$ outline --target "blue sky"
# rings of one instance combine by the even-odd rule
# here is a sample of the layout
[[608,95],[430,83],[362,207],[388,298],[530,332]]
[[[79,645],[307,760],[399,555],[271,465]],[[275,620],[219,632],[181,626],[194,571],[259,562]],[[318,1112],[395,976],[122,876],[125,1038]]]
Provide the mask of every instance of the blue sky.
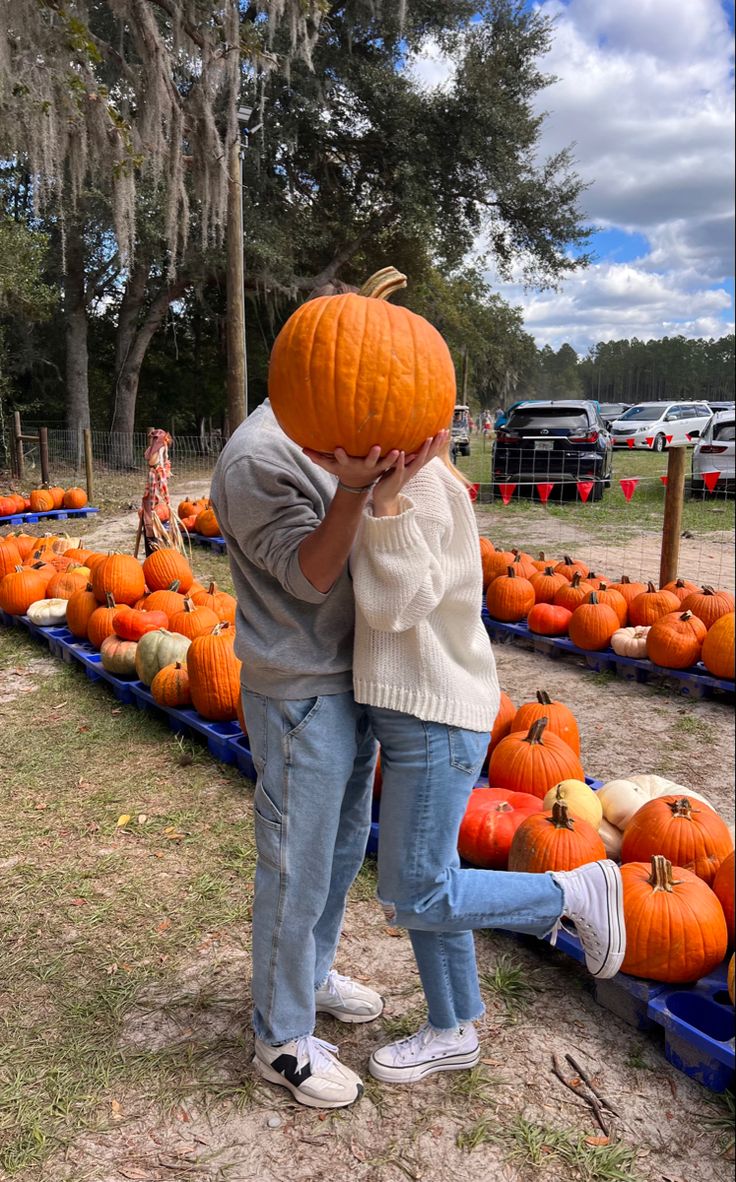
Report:
[[[555,19],[553,46],[540,65],[558,80],[538,96],[538,110],[547,112],[540,148],[543,157],[572,144],[578,173],[590,186],[581,201],[589,222],[597,229],[591,244],[597,261],[563,281],[558,291],[537,292],[488,275],[494,287],[524,310],[526,327],[540,345],[570,342],[582,355],[595,341],[637,336],[643,339],[673,335],[717,337],[734,330],[733,179],[734,169],[733,4],[715,0],[540,0],[534,6]],[[429,87],[452,85],[451,66],[430,43],[412,67]]]

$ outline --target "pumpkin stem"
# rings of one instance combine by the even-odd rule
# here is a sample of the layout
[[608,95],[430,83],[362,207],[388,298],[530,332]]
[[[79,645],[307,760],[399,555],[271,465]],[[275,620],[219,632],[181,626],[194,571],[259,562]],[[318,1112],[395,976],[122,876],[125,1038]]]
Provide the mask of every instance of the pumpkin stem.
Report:
[[547,576],[553,576],[555,573],[554,569],[551,565],[547,565],[549,566],[545,567],[544,574]]
[[647,593],[656,593],[656,588],[653,582],[649,581],[647,584]]
[[180,585],[180,580],[174,580],[169,586],[168,590],[174,593],[177,593]]
[[563,558],[564,565],[570,566],[574,565],[572,558],[569,555],[565,554]]
[[593,591],[589,594],[588,603],[593,604],[598,604],[599,602],[597,592]]
[[548,717],[541,717],[534,722],[530,728],[524,740],[533,745],[538,743],[542,743],[543,733],[549,722]]
[[190,596],[185,597],[184,610],[189,613],[196,611],[196,606]]
[[709,585],[704,585],[702,588],[702,594],[704,595],[711,596],[715,595],[715,591],[713,587]]
[[625,584],[630,584],[631,581],[629,576],[627,575],[622,575],[620,581],[620,583]]
[[574,830],[574,819],[569,815],[567,803],[559,795],[559,789],[558,794],[553,804],[551,817],[547,818],[549,822],[557,829],[564,828],[570,830]]
[[674,817],[684,817],[689,820],[693,813],[701,811],[697,809],[694,809],[689,798],[685,797],[681,797],[669,803],[669,806]]
[[407,286],[407,277],[393,267],[389,266],[374,273],[360,288],[358,294],[365,297],[386,300],[396,291]]
[[672,872],[672,865],[670,861],[662,855],[653,855],[651,859],[651,874],[647,881],[653,887],[654,891],[663,891],[668,893],[672,893],[673,887],[680,884],[683,880],[674,880]]
[[692,618],[692,613],[689,609],[680,615],[680,620],[685,622]]
[[540,550],[539,553],[538,557],[540,561],[545,561],[545,555],[544,551]]
[[509,578],[513,578],[517,576],[515,576],[515,572],[512,566],[508,566],[507,569],[507,575]]
[[581,581],[581,575],[579,571],[575,571],[571,583],[571,587],[577,588]]
[[546,691],[537,691],[536,694],[537,700],[539,704],[546,705],[552,705],[552,700],[549,695]]
[[217,585],[215,581],[211,581],[208,588],[208,594],[213,595],[217,594]]
[[106,608],[112,608],[116,606],[114,595],[110,592],[105,593]]

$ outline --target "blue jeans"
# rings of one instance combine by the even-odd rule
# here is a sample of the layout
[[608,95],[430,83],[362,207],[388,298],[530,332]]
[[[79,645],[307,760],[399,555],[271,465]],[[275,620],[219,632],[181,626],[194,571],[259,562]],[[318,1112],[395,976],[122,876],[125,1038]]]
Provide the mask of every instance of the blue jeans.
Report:
[[376,746],[364,707],[356,704],[351,692],[299,700],[273,699],[245,690],[244,703],[251,751],[257,772],[254,813],[257,859],[252,927],[253,997],[253,1024],[257,1037],[272,1045],[313,1033],[315,1021],[315,989],[324,983],[332,965],[340,935],[347,893],[364,859],[369,829]]
[[380,809],[380,835],[378,855],[378,894],[389,922],[408,929],[429,1009],[429,1022],[438,1029],[449,1029],[480,1016],[484,1008],[479,988],[472,929],[496,927],[543,936],[551,930],[563,911],[563,891],[550,875],[501,872],[461,868],[457,850],[458,830],[487,748],[489,735],[421,720],[392,710],[368,707],[374,733],[380,744],[383,782]]

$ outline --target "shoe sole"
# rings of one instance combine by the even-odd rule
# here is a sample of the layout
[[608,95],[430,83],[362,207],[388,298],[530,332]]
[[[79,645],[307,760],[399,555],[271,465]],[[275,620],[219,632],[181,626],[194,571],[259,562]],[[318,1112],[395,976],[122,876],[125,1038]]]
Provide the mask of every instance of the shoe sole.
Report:
[[258,1073],[269,1082],[287,1089],[299,1103],[310,1108],[327,1109],[333,1109],[352,1106],[362,1096],[364,1089],[362,1084],[357,1084],[357,1094],[350,1100],[330,1101],[310,1096],[301,1091],[286,1078],[256,1056],[253,1057],[252,1063]]
[[617,974],[625,957],[626,945],[626,935],[623,908],[622,878],[618,868],[611,860],[597,863],[604,876],[609,920],[609,943],[606,956],[600,968],[592,974],[598,979],[609,979]]
[[374,1078],[382,1082],[402,1084],[406,1084],[420,1081],[433,1074],[445,1071],[467,1070],[477,1065],[480,1060],[480,1046],[473,1051],[448,1057],[441,1060],[435,1060],[402,1068],[389,1066],[378,1063],[371,1057],[368,1066],[369,1074]]
[[364,1024],[375,1020],[383,1014],[384,1005],[382,1004],[381,1010],[376,1013],[370,1014],[356,1014],[349,1011],[339,1011],[335,1009],[316,1007],[316,1014],[325,1014],[345,1024]]

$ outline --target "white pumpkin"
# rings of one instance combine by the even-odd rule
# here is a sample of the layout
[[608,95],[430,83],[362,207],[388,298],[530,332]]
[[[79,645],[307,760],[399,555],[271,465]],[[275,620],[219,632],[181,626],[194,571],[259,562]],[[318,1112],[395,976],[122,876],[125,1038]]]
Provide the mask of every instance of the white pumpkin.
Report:
[[52,627],[62,625],[66,622],[67,599],[52,598],[39,600],[30,605],[26,613],[31,622],[40,627]]
[[633,816],[643,804],[658,796],[683,793],[713,807],[706,798],[686,787],[675,783],[655,774],[639,773],[626,778],[620,778],[607,782],[596,794],[602,806],[604,819],[614,826],[623,831]]
[[611,647],[616,654],[630,658],[639,659],[646,659],[647,655],[646,640],[650,630],[648,626],[629,626],[616,629],[611,638]]
[[543,800],[543,806],[545,810],[551,811],[556,799],[564,800],[571,815],[589,823],[594,829],[598,829],[603,817],[603,810],[597,794],[583,781],[575,779],[567,779],[562,781],[548,791]]
[[650,799],[656,796],[681,792],[690,793],[690,789],[685,786],[653,773],[638,773],[627,777],[632,781],[640,786],[648,794]]
[[620,860],[623,832],[603,818],[598,828],[598,832],[609,858],[616,860]]

